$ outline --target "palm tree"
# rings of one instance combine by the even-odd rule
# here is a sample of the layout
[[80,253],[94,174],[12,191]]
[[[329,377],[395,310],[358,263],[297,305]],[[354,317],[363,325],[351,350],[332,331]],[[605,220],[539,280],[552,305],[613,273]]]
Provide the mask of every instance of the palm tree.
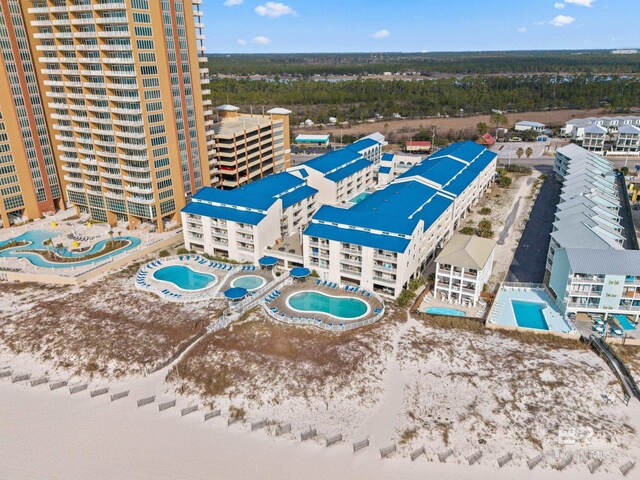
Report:
[[526,158],[529,159],[532,155],[533,153],[533,149],[531,147],[527,147],[526,151],[525,152]]
[[524,154],[525,153],[523,148],[521,147],[520,147],[516,150],[516,154],[519,160],[520,159],[521,159]]
[[111,245],[113,242],[113,238],[114,232],[111,228],[108,233],[110,237],[110,242],[109,240],[108,245]]

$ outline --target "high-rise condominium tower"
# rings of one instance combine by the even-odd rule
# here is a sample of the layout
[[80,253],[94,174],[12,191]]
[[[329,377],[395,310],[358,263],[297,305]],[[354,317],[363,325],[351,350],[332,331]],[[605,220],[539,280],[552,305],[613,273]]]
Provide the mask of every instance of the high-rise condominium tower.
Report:
[[0,228],[9,226],[17,221],[40,217],[44,213],[54,211],[62,206],[62,194],[57,172],[34,65],[34,61],[29,46],[26,27],[21,12],[21,3],[17,0],[0,0]]
[[203,101],[203,84],[208,83],[208,71],[199,64],[205,61],[200,8],[201,0],[0,0],[1,5],[18,10],[22,7],[28,39],[24,42],[27,55],[30,47],[49,125],[66,201],[94,219],[111,223],[126,222],[132,227],[142,222],[154,224],[160,231],[173,222],[180,222],[180,210],[198,189],[211,184],[209,158],[214,158],[213,133],[207,133],[213,122],[208,100]]

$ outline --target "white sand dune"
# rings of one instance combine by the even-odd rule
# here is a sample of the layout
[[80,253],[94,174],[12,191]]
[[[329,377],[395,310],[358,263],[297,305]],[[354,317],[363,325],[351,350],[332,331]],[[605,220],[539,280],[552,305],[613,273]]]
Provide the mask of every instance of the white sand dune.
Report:
[[[90,399],[88,393],[71,397],[65,389],[51,393],[44,388],[0,382],[0,410],[0,477],[4,479],[175,479],[276,479],[296,477],[310,479],[343,478],[390,479],[434,478],[443,479],[546,479],[611,478],[606,475],[589,475],[586,469],[560,473],[547,469],[530,472],[522,468],[505,467],[501,470],[487,465],[442,464],[427,461],[424,456],[414,462],[399,458],[381,460],[375,445],[354,455],[349,444],[341,444],[330,448],[271,438],[261,432],[249,433],[246,426],[227,426],[220,418],[204,423],[200,413],[182,418],[176,409],[158,413],[156,405],[137,408],[133,397],[113,403],[106,397]],[[451,462],[465,462],[461,457]]]

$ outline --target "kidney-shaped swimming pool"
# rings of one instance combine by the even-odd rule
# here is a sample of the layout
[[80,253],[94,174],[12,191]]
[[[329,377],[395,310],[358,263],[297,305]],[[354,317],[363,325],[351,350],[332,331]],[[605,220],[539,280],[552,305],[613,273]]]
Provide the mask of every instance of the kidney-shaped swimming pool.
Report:
[[153,273],[153,277],[157,280],[170,283],[182,290],[193,291],[203,290],[215,284],[216,280],[215,276],[210,274],[198,272],[186,266],[180,265],[171,265],[159,269]]
[[291,295],[287,300],[287,306],[294,311],[308,313],[320,313],[330,315],[338,319],[349,320],[354,320],[365,316],[370,310],[369,305],[364,301],[354,297],[347,297],[333,296],[314,291],[302,291]]

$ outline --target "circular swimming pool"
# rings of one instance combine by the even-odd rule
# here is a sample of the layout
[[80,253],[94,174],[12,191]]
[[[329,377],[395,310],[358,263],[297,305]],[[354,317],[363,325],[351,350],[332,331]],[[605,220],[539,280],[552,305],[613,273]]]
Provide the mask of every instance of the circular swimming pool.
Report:
[[235,278],[231,283],[231,287],[238,288],[243,288],[249,291],[255,291],[261,288],[266,284],[266,280],[260,276],[254,275],[246,275]]
[[292,310],[308,314],[315,313],[328,314],[338,319],[349,320],[354,320],[363,317],[369,312],[370,308],[368,304],[362,300],[354,297],[347,297],[333,296],[314,291],[303,291],[290,295],[287,300],[287,306]]
[[171,265],[159,269],[153,273],[153,278],[159,281],[170,283],[182,290],[189,291],[194,291],[203,290],[212,286],[216,283],[217,279],[214,275],[196,271],[187,266],[181,265]]

